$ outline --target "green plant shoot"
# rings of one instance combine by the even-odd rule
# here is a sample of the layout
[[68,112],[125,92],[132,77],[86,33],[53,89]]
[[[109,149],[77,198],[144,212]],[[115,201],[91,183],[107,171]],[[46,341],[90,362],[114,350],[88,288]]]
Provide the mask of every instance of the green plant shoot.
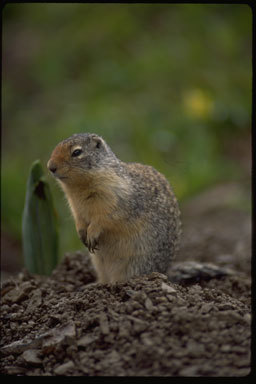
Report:
[[24,258],[25,266],[29,272],[44,275],[49,275],[58,263],[58,243],[57,218],[56,213],[54,209],[53,202],[50,190],[49,185],[45,179],[42,166],[39,160],[36,160],[32,165],[27,184],[25,203],[22,221],[22,234]]

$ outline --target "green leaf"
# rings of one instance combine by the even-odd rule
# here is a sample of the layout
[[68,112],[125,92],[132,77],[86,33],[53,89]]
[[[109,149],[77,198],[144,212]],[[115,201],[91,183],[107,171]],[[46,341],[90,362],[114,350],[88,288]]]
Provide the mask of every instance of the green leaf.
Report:
[[25,266],[29,272],[46,275],[50,274],[57,264],[58,260],[58,240],[57,219],[49,186],[44,177],[42,166],[39,159],[32,164],[27,184],[25,203],[22,221],[22,234],[24,258]]

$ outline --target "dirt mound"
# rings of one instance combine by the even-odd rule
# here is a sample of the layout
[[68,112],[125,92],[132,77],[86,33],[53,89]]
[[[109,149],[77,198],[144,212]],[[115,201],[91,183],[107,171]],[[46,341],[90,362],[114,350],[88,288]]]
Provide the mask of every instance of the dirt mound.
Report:
[[165,275],[154,273],[150,275],[132,279],[128,283],[113,285],[84,285],[93,281],[94,275],[87,255],[77,251],[74,255],[68,254],[49,279],[23,273],[14,281],[9,280],[4,283],[2,290],[2,325],[1,372],[7,374],[43,375],[168,375],[192,376],[196,375],[219,376],[238,376],[248,374],[250,369],[250,281],[244,277],[228,276],[187,286],[170,283]]

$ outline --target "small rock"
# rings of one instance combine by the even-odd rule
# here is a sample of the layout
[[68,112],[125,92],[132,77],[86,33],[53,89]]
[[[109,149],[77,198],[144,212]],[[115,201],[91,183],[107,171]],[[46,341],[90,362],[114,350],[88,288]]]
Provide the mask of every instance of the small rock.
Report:
[[146,346],[148,347],[152,347],[154,344],[153,340],[152,339],[152,335],[148,333],[143,333],[141,336],[142,343]]
[[218,305],[218,309],[222,311],[228,310],[232,310],[235,309],[234,305],[229,303],[222,303]]
[[144,331],[147,327],[147,323],[143,322],[141,323],[137,322],[135,323],[134,323],[133,327],[133,331],[136,333],[140,333]]
[[131,289],[127,289],[126,292],[126,293],[128,296],[133,297],[136,293],[136,291]]
[[133,300],[137,301],[142,304],[144,303],[144,302],[147,298],[146,294],[144,293],[146,292],[139,291],[135,293],[133,297]]
[[235,364],[237,367],[249,367],[250,365],[250,363],[249,363],[247,358],[240,358],[242,359],[238,359]]
[[53,350],[55,349],[56,345],[62,343],[65,339],[69,338],[70,339],[74,338],[76,335],[76,328],[74,323],[72,322],[71,322],[66,325],[60,328],[54,329],[49,333],[45,336],[42,344],[44,353],[49,353]]
[[17,329],[19,324],[17,323],[19,322],[11,322],[10,325],[10,329],[12,330],[16,330]]
[[99,319],[101,332],[105,335],[109,334],[109,326],[107,316],[105,314],[101,314]]
[[194,284],[196,285],[192,285],[189,289],[190,293],[193,294],[201,294],[202,292],[202,287],[198,284]]
[[229,352],[231,349],[230,345],[224,344],[226,345],[222,345],[220,348],[221,351],[224,352]]
[[213,308],[214,307],[213,303],[209,302],[211,303],[206,303],[202,305],[201,309],[201,313],[206,313],[210,312]]
[[147,298],[145,301],[145,305],[146,309],[150,310],[149,311],[153,309],[154,307],[152,302],[150,298]]
[[90,335],[86,335],[84,336],[78,340],[77,345],[80,346],[84,347],[92,343],[93,341],[94,343],[95,338],[94,338]]
[[36,366],[41,365],[42,363],[41,359],[38,356],[38,351],[33,349],[29,349],[25,351],[24,351],[22,355],[23,358],[26,363]]
[[121,325],[119,328],[119,337],[129,338],[130,334],[130,332],[129,328],[124,325]]
[[245,319],[246,323],[251,324],[251,314],[247,313],[244,315],[244,321]]
[[63,375],[67,374],[68,371],[73,369],[75,365],[74,365],[73,361],[68,361],[68,362],[63,364],[59,366],[54,369],[54,373],[57,375]]
[[189,340],[187,344],[186,350],[187,348],[188,354],[192,357],[196,357],[203,356],[205,352],[205,348],[203,344],[199,342],[197,342],[193,340]]
[[164,274],[157,272],[153,272],[149,275],[147,275],[147,278],[149,281],[154,280],[160,279],[166,281],[168,280],[168,277]]
[[19,303],[26,299],[28,297],[25,291],[15,288],[11,290],[3,297],[3,301],[4,303],[8,302],[15,303]]
[[179,375],[182,376],[199,376],[198,372],[200,368],[200,367],[192,365],[186,367],[181,370],[180,369]]
[[162,282],[161,286],[162,290],[168,293],[169,294],[176,294],[177,292],[174,288],[169,285],[165,284],[167,283]]
[[39,307],[42,303],[42,293],[40,289],[38,289],[34,290],[34,291],[29,304],[35,308],[35,307]]
[[120,356],[118,352],[115,350],[111,351],[108,355],[108,361],[112,363],[115,363],[120,360]]
[[32,347],[36,348],[40,346],[42,341],[42,337],[39,337],[33,340],[27,340],[23,339],[16,341],[13,342],[0,348],[0,353],[3,355],[14,354],[18,354],[27,350]]
[[6,374],[11,375],[22,375],[26,374],[27,369],[26,367],[14,366],[6,366],[4,370]]

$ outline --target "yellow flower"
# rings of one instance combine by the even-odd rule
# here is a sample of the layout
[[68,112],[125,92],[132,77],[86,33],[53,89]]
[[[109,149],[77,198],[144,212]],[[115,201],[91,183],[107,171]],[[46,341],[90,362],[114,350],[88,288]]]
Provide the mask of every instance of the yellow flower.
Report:
[[213,109],[213,100],[200,89],[192,89],[194,90],[187,91],[184,96],[184,104],[185,110],[187,114],[193,117],[197,117],[202,118],[208,117],[211,113]]

